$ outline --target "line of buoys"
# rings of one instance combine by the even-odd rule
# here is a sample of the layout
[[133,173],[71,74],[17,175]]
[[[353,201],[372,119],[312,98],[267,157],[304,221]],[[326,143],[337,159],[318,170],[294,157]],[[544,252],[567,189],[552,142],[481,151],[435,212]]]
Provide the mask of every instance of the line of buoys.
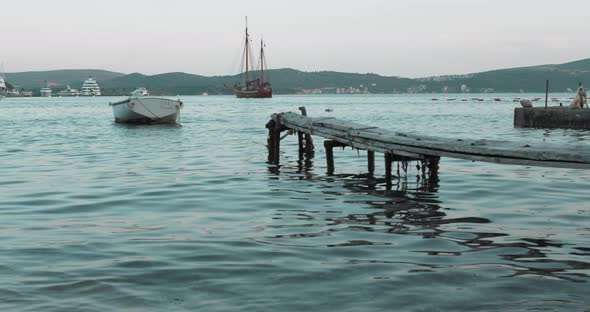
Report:
[[[429,99],[432,101],[439,101],[443,100],[450,101],[464,101],[462,102],[471,101],[484,101],[488,100],[489,101],[502,102],[506,101],[506,102],[510,101],[509,99],[505,100],[501,98],[491,98],[487,99],[479,98],[465,98],[461,99],[453,98],[444,99],[434,98]],[[558,102],[565,101],[558,98],[550,98],[551,103],[552,102]],[[538,97],[530,100],[530,101],[535,102],[541,101],[543,99]],[[517,98],[513,98],[512,102],[520,102],[522,98],[518,97]],[[569,100],[573,100],[575,98],[569,98]]]

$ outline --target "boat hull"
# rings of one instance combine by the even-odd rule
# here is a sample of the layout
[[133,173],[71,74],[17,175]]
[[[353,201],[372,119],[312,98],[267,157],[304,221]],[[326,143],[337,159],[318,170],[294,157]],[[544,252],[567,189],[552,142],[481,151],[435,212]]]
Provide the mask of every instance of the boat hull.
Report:
[[247,90],[243,90],[233,89],[234,94],[239,98],[272,98],[272,89]]
[[139,98],[130,98],[125,100],[110,104],[113,110],[115,122],[126,123],[176,123],[179,115],[180,110],[183,106],[182,102],[178,100],[172,100],[164,98],[152,97],[143,97]]

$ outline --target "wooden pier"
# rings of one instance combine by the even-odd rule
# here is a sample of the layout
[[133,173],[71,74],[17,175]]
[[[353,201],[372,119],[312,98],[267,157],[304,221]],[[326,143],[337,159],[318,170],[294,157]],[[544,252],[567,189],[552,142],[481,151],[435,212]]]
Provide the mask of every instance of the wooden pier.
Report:
[[301,107],[302,114],[291,112],[273,114],[266,126],[269,131],[268,142],[270,163],[278,164],[280,159],[280,143],[287,135],[280,136],[283,131],[298,135],[299,149],[299,156],[313,157],[313,148],[312,135],[326,138],[325,144],[328,175],[334,172],[333,147],[351,147],[355,149],[367,151],[367,170],[372,175],[374,171],[375,152],[384,153],[385,163],[385,177],[389,186],[391,182],[391,164],[396,161],[406,165],[410,161],[417,161],[419,171],[437,174],[440,157],[449,157],[475,161],[532,166],[583,169],[590,169],[590,147],[577,145],[566,149],[561,146],[539,143],[519,143],[504,141],[483,139],[479,140],[455,139],[411,135],[337,119],[332,117],[311,118],[306,116],[305,109]]

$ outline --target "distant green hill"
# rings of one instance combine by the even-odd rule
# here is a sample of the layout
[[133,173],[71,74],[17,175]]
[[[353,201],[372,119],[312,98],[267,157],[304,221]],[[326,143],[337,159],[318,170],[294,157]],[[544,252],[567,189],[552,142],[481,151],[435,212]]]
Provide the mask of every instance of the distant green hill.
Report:
[[[544,92],[546,79],[550,80],[550,92],[563,92],[569,88],[574,90],[580,82],[590,84],[590,58],[564,64],[535,66],[496,70],[471,74],[442,76],[414,79],[382,76],[375,74],[344,73],[331,71],[305,72],[292,69],[277,69],[265,71],[265,79],[272,81],[274,94],[286,94],[312,92],[332,93],[341,92],[399,93],[486,92]],[[55,70],[55,71],[12,73],[6,74],[6,80],[18,88],[37,92],[44,81],[49,81],[55,92],[69,84],[72,88],[80,88],[84,80],[91,76],[97,80],[105,95],[126,95],[136,88],[145,86],[153,95],[188,95],[206,92],[210,94],[231,94],[231,90],[225,89],[224,84],[233,85],[240,75],[226,76],[203,76],[179,72],[154,75],[146,75],[138,73],[126,74],[102,70]]]
[[565,91],[569,88],[575,90],[579,82],[590,84],[590,59],[586,59],[578,61],[556,65],[545,65],[506,69],[496,70],[465,75],[433,77],[417,79],[427,86],[427,91],[435,91],[440,92],[446,86],[449,92],[461,92],[461,86],[464,85],[472,92],[517,92],[521,91],[528,92],[545,92],[546,79],[550,81],[550,92],[560,92]]
[[99,81],[109,80],[118,77],[125,75],[120,73],[103,70],[81,69],[74,69],[72,70],[62,70],[40,71],[13,73],[6,73],[6,80],[16,87],[16,88],[30,90],[38,90],[43,84],[46,81],[57,88],[69,85],[73,88],[80,88],[85,80],[90,76]]
[[137,73],[131,74],[115,78],[107,81],[99,82],[104,94],[107,95],[124,95],[128,94],[136,88],[141,87],[147,88],[151,94],[159,94],[174,95],[181,94],[185,95],[196,94],[200,94],[206,92],[213,94],[223,93],[225,92],[223,87],[224,79],[216,77],[208,77],[183,73],[168,73],[149,76]]
[[[372,93],[392,93],[394,89],[404,90],[416,83],[412,79],[393,77],[385,77],[374,74],[365,74],[330,72],[326,71],[318,72],[304,72],[291,69],[275,69],[265,71],[265,79],[271,79],[275,94],[287,94],[296,93],[306,89],[323,89],[323,92],[335,93],[337,88],[348,88],[352,86],[358,88],[362,85],[368,87]],[[229,76],[218,76],[208,77],[183,73],[170,73],[150,76],[134,73],[99,83],[105,94],[127,94],[137,87],[145,87],[153,94],[200,94],[204,92],[211,94],[231,94],[231,90],[225,89],[224,84],[233,85],[236,81],[239,75]],[[257,76],[258,72],[252,72],[253,76]]]
[[269,75],[273,85],[273,89],[280,93],[294,93],[304,89],[323,89],[327,92],[336,92],[335,88],[347,88],[352,87],[356,88],[367,87],[370,92],[375,93],[391,93],[395,90],[402,91],[416,83],[412,79],[396,77],[389,77],[372,74],[346,73],[329,71],[309,72],[304,72],[291,69],[270,70]]

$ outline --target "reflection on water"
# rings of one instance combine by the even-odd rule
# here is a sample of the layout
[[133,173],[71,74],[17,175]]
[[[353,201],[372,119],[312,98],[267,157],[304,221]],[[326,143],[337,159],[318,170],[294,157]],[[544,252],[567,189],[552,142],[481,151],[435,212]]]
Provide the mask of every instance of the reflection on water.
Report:
[[[321,189],[321,193],[329,196],[325,200],[334,200],[331,196],[344,197],[343,203],[364,206],[368,212],[341,215],[338,211],[331,211],[322,220],[315,217],[317,210],[280,210],[274,219],[281,220],[296,213],[298,220],[306,220],[314,222],[294,225],[271,225],[272,229],[291,228],[291,233],[269,236],[257,241],[284,246],[310,247],[385,246],[395,246],[398,238],[375,240],[350,240],[337,243],[305,244],[305,239],[338,235],[338,233],[363,232],[412,236],[417,238],[450,242],[458,246],[447,249],[416,249],[411,252],[440,257],[464,257],[468,259],[478,259],[477,253],[485,254],[486,259],[491,254],[496,254],[495,260],[488,259],[484,262],[474,261],[415,262],[407,261],[348,259],[349,264],[410,264],[414,266],[408,272],[430,272],[441,269],[456,270],[480,270],[499,269],[512,271],[498,276],[499,278],[528,277],[534,276],[579,283],[590,282],[590,262],[582,258],[590,256],[590,248],[545,239],[522,237],[514,238],[513,234],[500,231],[478,232],[478,225],[493,223],[491,219],[474,216],[450,217],[445,212],[445,203],[438,195],[440,181],[437,173],[430,175],[420,174],[419,167],[415,176],[405,174],[394,176],[391,190],[387,190],[385,179],[367,174],[342,174],[322,176],[314,174],[313,160],[301,159],[288,163],[279,170],[274,166],[269,178],[308,181]],[[569,254],[580,260],[560,260],[563,248],[570,249]],[[451,224],[453,231],[445,230]],[[318,228],[319,231],[312,231],[308,228]]]

